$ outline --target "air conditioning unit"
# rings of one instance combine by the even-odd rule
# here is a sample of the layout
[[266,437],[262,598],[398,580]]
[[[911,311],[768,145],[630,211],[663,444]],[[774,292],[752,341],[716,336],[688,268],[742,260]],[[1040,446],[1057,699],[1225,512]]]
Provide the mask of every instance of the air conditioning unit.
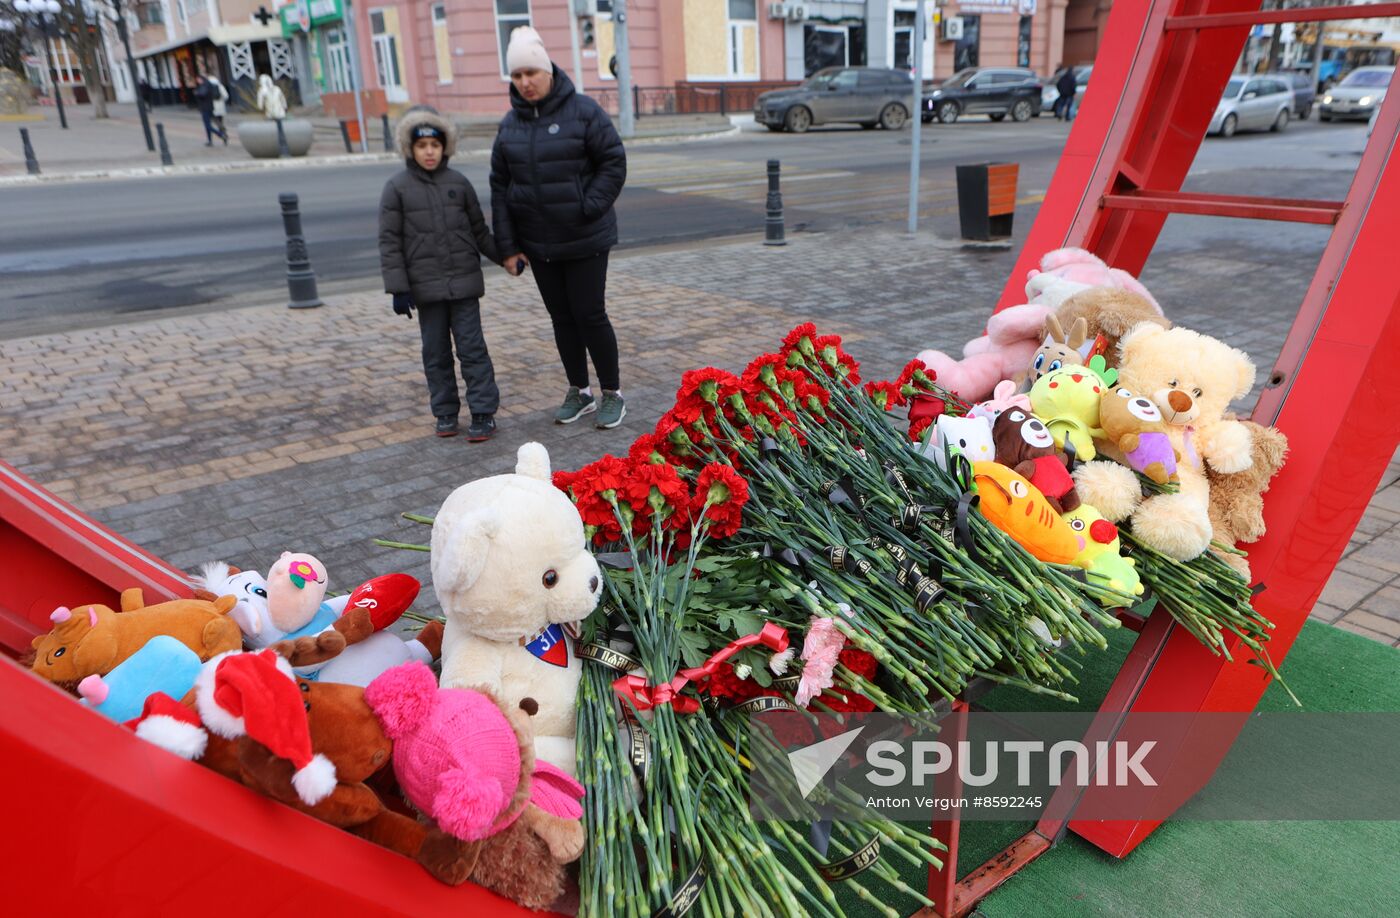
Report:
[[942,24],[942,39],[950,41],[956,41],[962,39],[964,34],[964,23],[961,17],[954,16],[943,19]]
[[797,22],[806,21],[808,14],[806,6],[799,4],[793,4],[788,8],[787,17],[789,21]]
[[783,20],[788,18],[788,4],[776,2],[768,4],[768,18],[774,20]]

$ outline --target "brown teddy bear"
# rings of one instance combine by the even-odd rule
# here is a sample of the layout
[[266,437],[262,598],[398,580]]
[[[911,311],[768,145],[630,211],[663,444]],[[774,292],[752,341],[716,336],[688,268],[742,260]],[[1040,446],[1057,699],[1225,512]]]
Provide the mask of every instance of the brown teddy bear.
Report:
[[1037,487],[1056,513],[1071,512],[1079,506],[1080,500],[1068,471],[1066,458],[1056,451],[1053,436],[1047,426],[1038,418],[1023,409],[1013,407],[1001,413],[994,424],[992,434],[995,447],[995,461],[1013,470]]
[[1182,457],[1173,445],[1161,411],[1152,400],[1120,386],[1103,392],[1100,403],[1100,427],[1103,432],[1103,439],[1115,445],[1129,466],[1159,484],[1178,481],[1177,464]]
[[[1252,466],[1240,472],[1224,473],[1207,467],[1207,474],[1210,484],[1209,516],[1216,539],[1226,545],[1255,542],[1266,533],[1262,512],[1264,494],[1285,460],[1288,449],[1287,437],[1275,427],[1265,427],[1251,421],[1239,421],[1251,432]],[[1220,557],[1243,575],[1248,581],[1250,574],[1248,559],[1237,554],[1216,550]]]

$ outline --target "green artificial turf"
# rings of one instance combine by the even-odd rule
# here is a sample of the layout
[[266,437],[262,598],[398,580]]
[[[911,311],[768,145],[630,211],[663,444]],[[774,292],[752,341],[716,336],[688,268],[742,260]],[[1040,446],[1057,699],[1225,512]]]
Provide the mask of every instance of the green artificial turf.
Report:
[[[1385,916],[1400,914],[1400,822],[1242,822],[1168,821],[1123,860],[1115,859],[1073,835],[1014,876],[979,906],[986,918],[1041,918],[1109,916],[1116,918],[1177,918],[1181,916]],[[1283,674],[1308,711],[1400,711],[1400,651],[1326,625],[1308,621],[1283,668]],[[997,837],[989,824],[966,823],[964,834],[980,839],[979,856],[964,847],[962,873],[1025,829],[1019,825]],[[1262,711],[1293,710],[1291,700],[1276,686],[1271,686],[1257,708]],[[1007,699],[993,698],[998,708]]]

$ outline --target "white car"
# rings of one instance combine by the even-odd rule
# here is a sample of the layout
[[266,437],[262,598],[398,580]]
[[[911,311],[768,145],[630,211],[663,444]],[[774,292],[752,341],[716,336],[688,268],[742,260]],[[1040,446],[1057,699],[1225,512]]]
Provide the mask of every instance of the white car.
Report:
[[1281,131],[1287,127],[1294,102],[1294,90],[1284,78],[1276,76],[1237,76],[1230,79],[1208,127],[1207,133],[1229,138],[1240,130],[1266,130]]
[[1367,120],[1379,106],[1394,75],[1395,67],[1370,66],[1358,68],[1352,71],[1339,83],[1322,96],[1319,114],[1320,121],[1350,119]]

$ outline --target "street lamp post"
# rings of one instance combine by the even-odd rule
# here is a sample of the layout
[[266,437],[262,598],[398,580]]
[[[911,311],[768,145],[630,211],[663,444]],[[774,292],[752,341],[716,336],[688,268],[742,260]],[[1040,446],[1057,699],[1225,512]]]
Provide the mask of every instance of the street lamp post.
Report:
[[[16,0],[14,6],[19,13],[33,13],[37,18],[41,33],[47,38],[59,37],[60,33],[56,19],[50,18],[56,16],[62,8],[56,0]],[[46,50],[46,55],[49,59],[51,76],[61,127],[66,130],[68,126],[54,55]]]
[[121,0],[111,0],[118,36],[124,46],[131,83],[148,151],[154,152],[156,148],[147,114],[146,104],[140,91],[140,82],[130,43],[128,26],[123,12]]

